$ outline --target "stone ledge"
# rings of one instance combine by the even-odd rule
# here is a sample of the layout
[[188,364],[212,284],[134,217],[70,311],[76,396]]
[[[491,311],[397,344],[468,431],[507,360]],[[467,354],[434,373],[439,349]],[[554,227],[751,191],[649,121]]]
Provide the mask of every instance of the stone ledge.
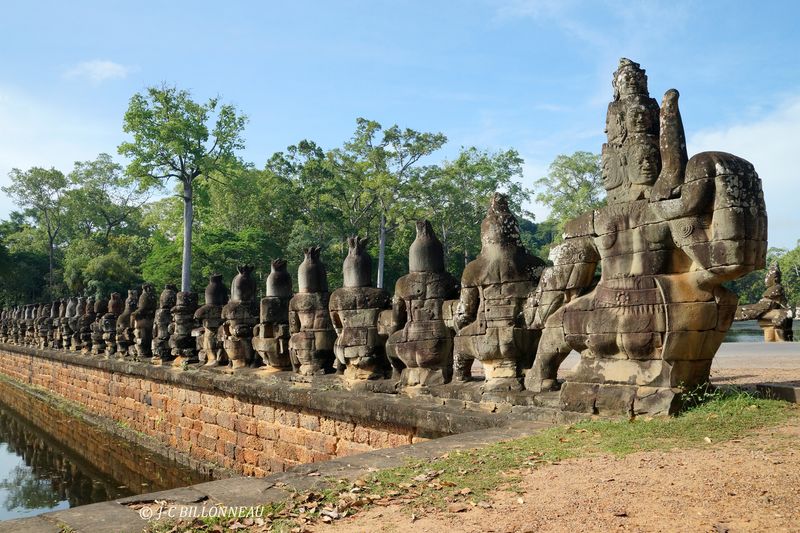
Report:
[[762,384],[757,384],[756,387],[757,391],[768,398],[782,400],[793,403],[800,403],[800,386],[794,385],[789,385],[777,383],[766,383]]
[[205,505],[255,506],[284,501],[293,491],[318,490],[330,487],[325,478],[354,480],[370,472],[402,466],[410,460],[430,460],[449,452],[473,449],[502,441],[529,436],[551,426],[541,422],[525,421],[513,423],[505,427],[480,430],[399,447],[374,451],[320,463],[298,466],[289,471],[262,478],[231,478],[203,483],[188,487],[137,496],[47,513],[34,517],[0,523],[0,531],[19,532],[33,531],[58,532],[65,526],[81,531],[141,532],[147,523],[130,507],[138,504],[163,501],[176,506],[176,515],[183,508]]
[[64,351],[5,344],[0,344],[0,349],[19,354],[167,383],[203,392],[225,393],[241,400],[256,403],[275,403],[345,421],[364,421],[415,428],[417,437],[433,438],[485,428],[501,426],[518,419],[540,420],[550,422],[568,422],[586,417],[560,412],[556,399],[527,392],[481,394],[481,382],[447,385],[424,391],[410,391],[411,395],[397,393],[392,380],[359,383],[352,390],[347,388],[340,376],[333,375],[305,377],[289,372],[274,372],[264,369],[244,369],[234,373],[226,368],[190,367],[185,370],[179,367],[164,366],[124,359],[108,359]]

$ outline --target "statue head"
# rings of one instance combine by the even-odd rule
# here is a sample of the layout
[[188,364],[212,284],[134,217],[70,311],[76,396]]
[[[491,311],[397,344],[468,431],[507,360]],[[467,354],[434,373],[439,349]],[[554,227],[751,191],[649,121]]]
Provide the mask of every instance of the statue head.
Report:
[[197,297],[196,293],[189,291],[181,291],[176,294],[176,307],[183,308],[188,312],[193,313],[197,307]]
[[627,96],[642,95],[648,95],[647,78],[644,69],[640,68],[639,64],[626,58],[620,58],[618,69],[614,73],[612,84],[614,91],[614,100],[618,100]]
[[101,296],[98,296],[95,300],[93,310],[96,315],[101,315],[107,312],[109,301]]
[[231,301],[251,302],[255,299],[256,293],[256,282],[252,275],[254,267],[249,265],[242,265],[237,267],[238,274],[234,278],[232,282],[231,293]]
[[291,277],[287,270],[287,262],[283,259],[279,258],[271,261],[271,271],[266,280],[266,297],[281,297],[288,298],[292,296],[292,282]]
[[660,168],[660,153],[657,146],[646,139],[641,142],[630,145],[626,159],[626,167],[629,183],[636,185],[653,185],[658,177]]
[[304,259],[298,269],[298,280],[299,292],[303,293],[328,292],[327,272],[324,264],[321,260],[321,246],[314,246],[304,249]]
[[159,299],[159,307],[163,309],[170,309],[175,306],[176,302],[177,287],[173,284],[166,284],[163,291],[161,293]]
[[444,272],[445,268],[444,261],[444,252],[442,244],[434,233],[431,223],[427,220],[418,220],[416,223],[416,238],[412,243],[409,250],[409,272]]
[[782,275],[778,262],[774,262],[769,268],[765,277],[765,286],[770,287],[781,283]]
[[125,304],[119,292],[113,292],[111,296],[107,306],[107,312],[115,315],[119,315],[123,312]]
[[142,285],[142,290],[138,300],[137,307],[139,314],[149,311],[154,311],[156,307],[157,303],[153,284],[146,283]]
[[125,312],[130,312],[136,309],[138,304],[139,295],[137,290],[128,290],[128,295],[125,301]]
[[205,290],[205,304],[207,305],[224,306],[228,301],[229,295],[228,290],[223,281],[223,275],[216,273],[209,276],[209,282]]
[[371,272],[372,267],[371,258],[366,248],[368,237],[361,238],[357,236],[352,236],[347,239],[349,251],[343,263],[343,267],[344,287],[368,287],[372,285]]
[[481,223],[481,237],[482,247],[491,246],[516,247],[521,246],[520,233],[519,227],[516,219],[510,210],[507,196],[501,193],[495,192],[491,200],[487,215]]

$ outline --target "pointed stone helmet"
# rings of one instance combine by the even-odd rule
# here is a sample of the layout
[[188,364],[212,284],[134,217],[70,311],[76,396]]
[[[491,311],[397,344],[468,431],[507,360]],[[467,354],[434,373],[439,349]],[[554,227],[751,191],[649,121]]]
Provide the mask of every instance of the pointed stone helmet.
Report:
[[483,245],[518,246],[522,246],[520,238],[520,232],[518,223],[515,217],[511,212],[508,203],[508,197],[501,193],[495,192],[491,200],[487,215],[481,223],[481,241]]
[[431,223],[427,220],[420,220],[416,222],[416,238],[412,243],[409,250],[409,272],[444,272],[445,268],[444,263],[444,254],[443,245],[434,233]]
[[224,283],[222,274],[215,273],[209,276],[209,282],[205,290],[205,304],[207,305],[224,306],[228,301],[229,295],[228,290]]
[[287,270],[287,262],[283,259],[279,258],[271,261],[271,271],[266,280],[266,297],[283,297],[287,298],[292,296],[292,282],[291,277]]
[[231,301],[247,302],[251,302],[255,299],[256,291],[256,282],[252,274],[255,267],[248,265],[237,266],[238,274],[233,278],[231,289]]
[[347,239],[349,251],[343,263],[343,269],[344,287],[368,287],[372,285],[372,267],[371,258],[366,249],[368,238],[361,238],[357,236],[352,236]]
[[327,272],[324,264],[321,260],[321,246],[314,246],[309,248],[304,249],[304,259],[298,269],[298,281],[299,291],[303,293],[328,292]]

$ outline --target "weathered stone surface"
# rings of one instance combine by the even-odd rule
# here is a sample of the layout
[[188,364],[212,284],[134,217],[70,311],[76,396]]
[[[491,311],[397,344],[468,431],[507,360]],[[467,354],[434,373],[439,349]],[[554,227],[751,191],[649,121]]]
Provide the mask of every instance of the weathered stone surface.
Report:
[[253,331],[253,348],[260,356],[264,364],[275,370],[288,370],[292,369],[289,351],[289,302],[292,297],[292,282],[290,274],[286,270],[287,262],[281,258],[271,261],[271,271],[266,281],[266,293],[260,304],[260,321]]
[[[602,150],[603,182],[609,196],[607,205],[568,224],[564,242],[550,252],[554,265],[546,270],[537,290],[528,301],[525,317],[530,324],[544,327],[534,367],[527,373],[526,386],[533,391],[555,390],[557,369],[572,348],[581,353],[581,361],[561,391],[563,409],[574,411],[627,414],[674,412],[681,389],[707,382],[712,359],[730,325],[736,297],[720,285],[763,266],[766,248],[766,215],[760,181],[751,164],[730,154],[709,151],[688,159],[676,90],[668,90],[660,107],[648,94],[646,73],[635,63],[624,58],[613,78],[614,98],[609,105],[606,124],[608,139]],[[600,262],[602,274],[598,280],[592,275]]]
[[371,259],[366,249],[367,238],[352,237],[348,239],[349,252],[343,263],[344,287],[336,290],[331,295],[329,305],[331,319],[338,336],[333,349],[338,363],[344,370],[345,379],[352,381],[383,378],[387,376],[390,367],[385,351],[386,336],[378,331],[378,322],[381,311],[390,308],[390,297],[385,290],[372,287]]
[[152,357],[152,348],[154,321],[156,311],[158,303],[155,294],[153,284],[144,284],[137,303],[137,308],[131,313],[130,320],[131,327],[133,331],[133,355],[142,360]]
[[158,307],[155,312],[154,317],[152,340],[152,363],[159,364],[173,360],[169,344],[170,332],[169,330],[172,319],[171,310],[176,305],[177,297],[177,287],[173,284],[166,284],[159,297]]
[[170,338],[169,343],[171,354],[174,359],[173,364],[177,366],[189,363],[197,363],[198,361],[195,338],[192,333],[195,328],[194,314],[197,309],[197,296],[194,292],[182,291],[176,294],[176,305],[171,309],[172,321],[169,327]]
[[481,253],[465,267],[461,282],[462,288],[454,322],[457,329],[455,340],[455,379],[469,380],[469,370],[474,359],[480,360],[483,365],[486,378],[485,390],[506,389],[521,389],[524,369],[530,368],[540,332],[524,325],[521,314],[529,294],[533,292],[545,265],[544,261],[529,254],[520,241],[518,223],[508,206],[507,197],[496,192],[491,201],[487,215],[481,225]]
[[129,289],[127,298],[125,300],[125,306],[123,311],[118,317],[116,323],[116,333],[117,355],[121,357],[131,356],[135,355],[135,345],[134,332],[132,320],[132,315],[136,310],[138,305],[139,297],[138,291]]
[[330,318],[328,285],[326,268],[320,257],[320,246],[304,249],[305,257],[298,270],[298,280],[299,292],[292,297],[289,303],[289,327],[290,331],[289,348],[293,367],[303,376],[333,372],[334,350],[336,334]]
[[780,342],[793,340],[793,323],[794,313],[787,301],[784,289],[781,283],[782,274],[779,265],[775,261],[768,271],[765,278],[766,288],[759,302],[751,305],[739,306],[736,311],[734,320],[738,321],[757,320],[764,333],[765,342]]
[[409,274],[397,280],[391,314],[391,332],[386,345],[387,355],[402,386],[427,385],[439,385],[451,381],[453,368],[453,332],[444,321],[443,308],[444,302],[457,297],[459,283],[445,269],[443,248],[428,220],[416,222],[416,238],[409,249]]
[[231,299],[222,309],[222,318],[224,322],[222,326],[220,335],[223,341],[223,345],[231,366],[234,370],[238,370],[254,363],[254,354],[252,344],[253,327],[258,323],[256,292],[256,283],[252,276],[253,266],[245,265],[237,268],[239,272],[232,282]]
[[220,274],[212,274],[209,278],[209,282],[205,290],[205,304],[195,312],[195,320],[200,322],[201,327],[197,332],[198,338],[198,360],[208,366],[227,365],[228,361],[224,348],[223,340],[219,335],[219,330],[223,324],[222,315],[222,309],[229,299],[229,293]]

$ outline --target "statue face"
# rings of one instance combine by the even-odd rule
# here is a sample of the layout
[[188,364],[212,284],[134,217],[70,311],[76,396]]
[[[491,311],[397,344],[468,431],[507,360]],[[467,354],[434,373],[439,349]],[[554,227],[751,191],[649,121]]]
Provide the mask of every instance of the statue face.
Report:
[[620,96],[630,96],[640,94],[647,94],[647,81],[645,73],[639,69],[630,67],[622,68],[618,73],[615,81],[616,88]]
[[620,162],[615,150],[604,144],[602,150],[601,156],[602,172],[603,185],[606,190],[611,190],[620,186],[623,180]]
[[626,119],[626,126],[629,132],[634,133],[647,133],[655,130],[656,123],[655,118],[643,105],[636,105],[628,108]]
[[659,154],[655,146],[648,143],[639,143],[631,147],[628,159],[628,171],[630,182],[634,184],[647,185],[652,185],[656,180],[658,176],[658,160]]

